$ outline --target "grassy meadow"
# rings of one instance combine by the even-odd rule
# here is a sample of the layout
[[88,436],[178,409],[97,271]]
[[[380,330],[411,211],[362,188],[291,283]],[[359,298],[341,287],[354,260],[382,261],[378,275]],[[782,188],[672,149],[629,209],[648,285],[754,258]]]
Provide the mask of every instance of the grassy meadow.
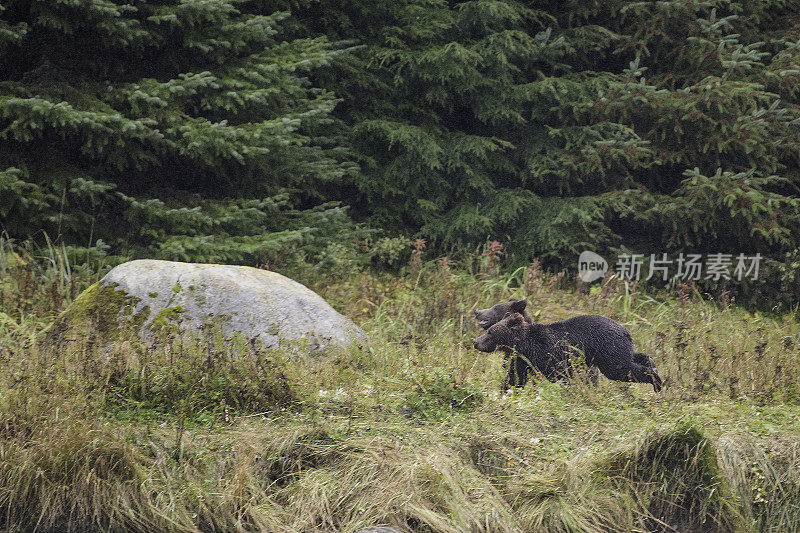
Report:
[[[0,251],[0,531],[204,531],[347,532],[381,524],[415,532],[796,531],[800,525],[800,324],[794,316],[768,317],[750,313],[723,300],[709,301],[687,285],[659,298],[612,278],[588,290],[577,290],[567,276],[543,273],[536,263],[512,273],[500,273],[491,259],[456,265],[445,259],[426,262],[417,253],[402,275],[344,269],[324,275],[313,270],[289,272],[362,326],[370,338],[366,349],[322,361],[301,360],[273,351],[237,357],[242,348],[221,342],[190,346],[179,341],[154,351],[123,335],[107,350],[90,336],[57,348],[40,343],[37,336],[82,291],[110,267],[99,262],[74,267],[56,247],[42,258],[6,244]],[[526,297],[534,320],[548,322],[590,312],[616,319],[632,332],[636,349],[654,357],[665,387],[659,395],[648,385],[616,383],[602,377],[598,390],[587,384],[582,372],[564,383],[532,379],[525,388],[502,393],[503,357],[476,352],[469,341],[479,333],[472,311],[511,297]]]

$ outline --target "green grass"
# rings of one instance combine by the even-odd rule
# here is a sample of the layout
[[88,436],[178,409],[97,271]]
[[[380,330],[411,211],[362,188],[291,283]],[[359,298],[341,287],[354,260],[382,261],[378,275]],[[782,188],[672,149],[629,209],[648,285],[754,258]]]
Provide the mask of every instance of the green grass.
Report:
[[[564,289],[564,279],[541,273],[535,265],[506,276],[455,270],[445,262],[424,264],[412,278],[365,272],[331,283],[323,277],[304,280],[344,313],[359,321],[370,337],[367,350],[316,362],[269,352],[239,357],[235,346],[180,343],[150,351],[134,340],[119,338],[108,351],[87,338],[58,350],[35,343],[36,337],[72,299],[71,285],[88,286],[88,276],[75,280],[53,260],[48,265],[5,254],[0,315],[0,531],[351,531],[378,523],[422,532],[791,531],[800,525],[800,400],[798,387],[800,324],[791,317],[766,317],[703,300],[685,286],[678,297],[653,297],[611,280],[586,296]],[[500,355],[476,353],[468,341],[479,332],[470,311],[512,296],[527,296],[537,321],[548,322],[583,313],[603,313],[631,329],[637,350],[653,356],[666,385],[660,395],[649,386],[602,381],[595,391],[580,374],[568,382],[531,381],[526,388],[500,393],[504,372]]]

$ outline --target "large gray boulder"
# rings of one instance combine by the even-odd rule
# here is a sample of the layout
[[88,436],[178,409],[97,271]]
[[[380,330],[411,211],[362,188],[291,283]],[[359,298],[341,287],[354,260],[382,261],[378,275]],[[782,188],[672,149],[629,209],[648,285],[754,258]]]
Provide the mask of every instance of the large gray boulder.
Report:
[[318,295],[303,285],[277,273],[250,267],[212,264],[199,264],[154,260],[136,260],[116,266],[104,278],[81,294],[57,321],[56,329],[59,334],[74,334],[90,320],[96,332],[109,340],[115,340],[123,331],[131,331],[147,342],[157,342],[162,336],[189,333],[200,339],[214,334],[218,338],[252,341],[265,348],[287,347],[291,350],[317,354],[346,349],[354,343],[361,343],[365,337],[363,331],[350,320],[336,311]]

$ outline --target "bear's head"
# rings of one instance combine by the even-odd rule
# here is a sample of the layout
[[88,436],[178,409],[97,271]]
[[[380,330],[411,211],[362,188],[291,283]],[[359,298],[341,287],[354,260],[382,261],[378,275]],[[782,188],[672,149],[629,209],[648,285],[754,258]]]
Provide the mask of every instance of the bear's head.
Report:
[[639,365],[638,371],[648,377],[647,382],[649,382],[653,385],[655,392],[659,392],[662,388],[662,380],[659,376],[655,362],[651,357],[643,353],[637,353],[639,352],[633,354],[634,365]]
[[507,302],[503,302],[495,305],[490,308],[475,311],[475,316],[478,322],[479,326],[486,330],[498,323],[509,313],[524,313],[527,303],[526,299],[518,300],[512,299]]
[[473,344],[476,349],[483,352],[493,352],[499,347],[513,348],[523,335],[526,322],[523,316],[518,313],[508,313],[504,318],[493,325],[481,336],[473,340]]

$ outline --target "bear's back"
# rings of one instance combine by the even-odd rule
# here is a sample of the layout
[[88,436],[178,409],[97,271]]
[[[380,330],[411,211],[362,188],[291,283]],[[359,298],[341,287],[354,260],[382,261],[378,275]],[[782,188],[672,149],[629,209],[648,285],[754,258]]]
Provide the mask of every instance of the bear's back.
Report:
[[600,354],[627,354],[632,353],[632,339],[630,333],[625,327],[610,319],[599,315],[582,315],[547,325],[557,342],[576,347],[585,353],[589,365]]

